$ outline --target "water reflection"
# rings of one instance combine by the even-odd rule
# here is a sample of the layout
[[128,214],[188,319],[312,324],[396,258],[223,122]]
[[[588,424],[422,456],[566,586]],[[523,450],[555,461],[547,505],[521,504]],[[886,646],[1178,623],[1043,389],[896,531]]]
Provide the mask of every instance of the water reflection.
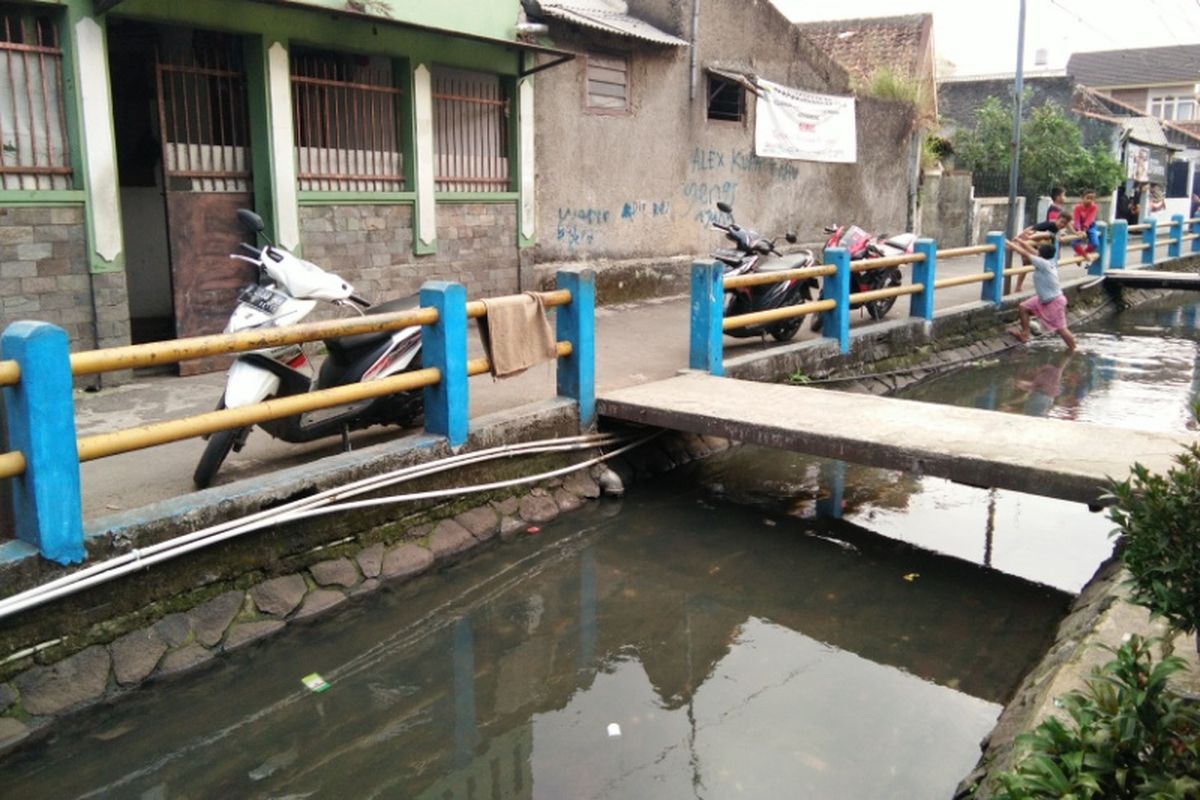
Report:
[[[1066,595],[871,535],[848,523],[806,520],[713,501],[694,488],[668,480],[617,505],[602,504],[443,575],[367,599],[335,618],[290,631],[252,654],[236,653],[204,675],[149,689],[113,707],[67,722],[52,741],[28,747],[0,767],[0,786],[37,786],[42,796],[199,797],[662,797],[945,796],[971,765],[1008,692],[1044,646],[1067,602]],[[299,678],[316,670],[333,685],[321,695],[300,688]]]

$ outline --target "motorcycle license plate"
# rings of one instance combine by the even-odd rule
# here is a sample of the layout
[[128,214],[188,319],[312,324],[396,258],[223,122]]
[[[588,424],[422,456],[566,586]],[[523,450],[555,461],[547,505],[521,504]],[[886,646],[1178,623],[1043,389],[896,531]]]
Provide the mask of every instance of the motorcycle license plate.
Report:
[[245,287],[238,296],[239,302],[250,306],[269,315],[274,315],[287,299],[287,295],[266,287],[252,284]]

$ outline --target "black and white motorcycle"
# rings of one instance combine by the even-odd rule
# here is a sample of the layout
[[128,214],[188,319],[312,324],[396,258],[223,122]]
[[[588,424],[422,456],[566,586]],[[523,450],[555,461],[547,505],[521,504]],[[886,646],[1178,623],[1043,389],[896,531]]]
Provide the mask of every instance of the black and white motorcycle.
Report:
[[[232,363],[218,409],[249,406],[272,397],[285,397],[348,384],[381,379],[421,367],[421,328],[417,327],[324,340],[327,355],[317,370],[302,345],[287,345],[242,354]],[[416,309],[420,297],[414,295],[373,306],[355,294],[349,282],[269,242],[260,249],[247,244],[240,245],[250,255],[234,254],[229,256],[257,266],[259,280],[245,287],[225,329],[226,333],[293,324],[306,317],[321,300],[352,309],[359,314],[380,314]],[[417,389],[260,423],[259,427],[284,442],[301,443],[340,433],[347,448],[349,431],[380,424],[413,425],[422,413],[422,391]],[[207,487],[230,452],[242,449],[250,432],[250,426],[211,434],[192,478],[197,489]],[[251,210],[238,210],[238,222],[249,232],[262,235],[263,220]]]

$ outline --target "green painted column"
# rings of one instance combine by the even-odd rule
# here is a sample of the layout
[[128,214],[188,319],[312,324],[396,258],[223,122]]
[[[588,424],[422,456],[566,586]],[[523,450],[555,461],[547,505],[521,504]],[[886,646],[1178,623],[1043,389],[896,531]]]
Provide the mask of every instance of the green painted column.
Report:
[[245,52],[246,57],[253,182],[256,209],[264,220],[267,232],[276,243],[298,253],[300,243],[297,176],[296,169],[288,42],[260,37],[247,37]]
[[84,0],[73,0],[68,4],[64,32],[64,104],[71,136],[73,169],[77,186],[86,192],[85,221],[89,270],[94,273],[124,271],[124,258],[119,194],[105,20],[91,16],[91,3]]
[[432,76],[428,64],[420,63],[413,69],[413,110],[416,201],[414,211],[414,251],[418,254],[431,254],[437,250],[435,187],[435,152],[432,83]]

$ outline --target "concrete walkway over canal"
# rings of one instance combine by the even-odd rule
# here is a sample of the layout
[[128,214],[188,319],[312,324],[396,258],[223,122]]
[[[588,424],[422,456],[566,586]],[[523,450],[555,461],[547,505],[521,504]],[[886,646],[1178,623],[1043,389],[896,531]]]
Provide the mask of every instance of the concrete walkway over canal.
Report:
[[1171,467],[1185,437],[1059,420],[1036,418],[1011,419],[992,411],[809,388],[745,381],[691,373],[656,382],[607,392],[597,399],[598,412],[606,417],[882,467],[947,478],[957,482],[1096,504],[1100,502],[1109,476],[1126,477],[1133,458],[1159,474]]

